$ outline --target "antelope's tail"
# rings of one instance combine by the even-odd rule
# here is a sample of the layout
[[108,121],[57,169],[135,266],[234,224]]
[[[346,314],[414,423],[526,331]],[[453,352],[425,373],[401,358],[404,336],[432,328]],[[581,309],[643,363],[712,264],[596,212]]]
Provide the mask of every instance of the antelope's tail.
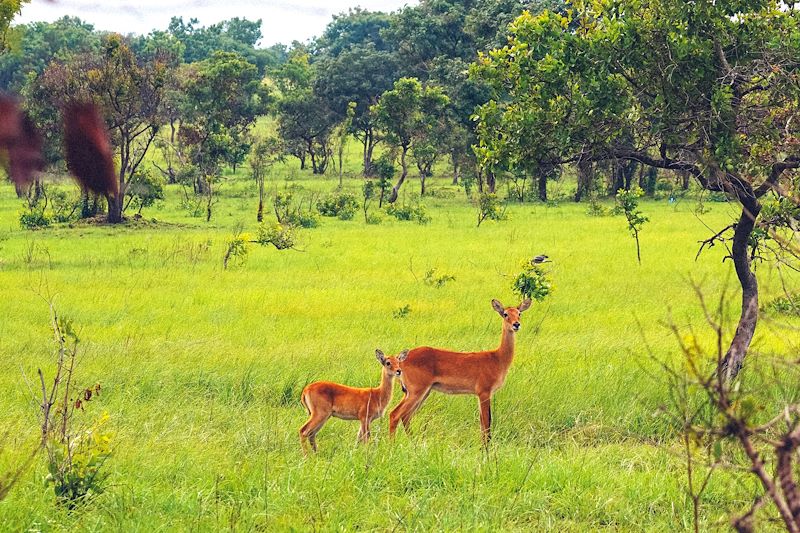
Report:
[[306,396],[306,391],[304,390],[301,394],[300,401],[303,406],[306,410],[309,415],[311,414],[311,411],[307,403]]

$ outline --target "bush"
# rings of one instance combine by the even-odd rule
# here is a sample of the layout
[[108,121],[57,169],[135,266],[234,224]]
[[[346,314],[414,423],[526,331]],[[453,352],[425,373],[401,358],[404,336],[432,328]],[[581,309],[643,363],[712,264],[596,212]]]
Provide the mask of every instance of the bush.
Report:
[[[309,202],[307,211],[303,211],[303,200],[302,198],[296,203],[293,191],[288,190],[276,194],[273,199],[274,210],[279,224],[307,228],[313,228],[319,226],[319,221],[317,215],[312,211],[313,199]],[[291,188],[298,190],[297,185]]]
[[46,214],[43,206],[35,206],[30,208],[26,207],[25,209],[20,215],[19,219],[20,225],[23,229],[33,229],[49,227],[51,223],[51,218]]
[[479,227],[484,220],[488,219],[497,221],[505,219],[505,209],[496,194],[492,193],[481,193],[478,199],[478,221],[477,226]]
[[293,248],[295,246],[297,233],[295,227],[287,224],[274,223],[276,224],[264,224],[259,227],[257,242],[262,245],[272,244],[278,250]]
[[383,219],[382,217],[375,213],[371,213],[367,215],[366,220],[366,224],[371,225],[377,225],[382,223]]
[[66,191],[58,189],[49,189],[48,196],[53,221],[60,223],[69,222],[76,219],[80,211],[81,203],[81,199],[79,195],[69,194]]
[[800,293],[793,293],[775,298],[762,307],[762,311],[766,311],[778,314],[793,316],[800,316]]
[[143,208],[152,206],[158,200],[164,199],[164,181],[162,177],[155,174],[149,169],[144,169],[140,167],[131,177],[125,192],[127,203],[125,207],[132,206],[140,215]]
[[349,220],[353,219],[355,214],[359,208],[359,204],[355,196],[352,193],[339,192],[331,194],[327,197],[320,200],[317,204],[317,209],[322,216],[333,217],[337,217],[342,220]]
[[226,246],[226,251],[223,260],[223,269],[227,269],[229,263],[233,260],[240,265],[244,264],[249,251],[248,246],[250,239],[249,235],[237,231],[232,238],[227,241]]
[[531,261],[525,261],[522,265],[522,271],[516,277],[512,285],[512,290],[523,298],[530,298],[537,301],[542,301],[551,292],[551,283],[543,269],[537,264]]
[[427,285],[438,288],[445,286],[448,282],[455,281],[455,276],[448,274],[443,274],[439,275],[437,268],[432,268],[427,271],[424,277],[424,283]]
[[111,447],[112,433],[102,430],[109,417],[104,413],[93,425],[68,443],[52,442],[49,447],[47,484],[52,484],[58,502],[73,508],[95,495],[103,493],[109,473],[103,470],[103,466],[111,455]]
[[404,205],[390,204],[387,209],[387,213],[399,220],[406,221],[415,221],[420,224],[427,224],[431,221],[431,217],[427,214],[427,210],[423,204],[417,202],[413,205],[403,204]]

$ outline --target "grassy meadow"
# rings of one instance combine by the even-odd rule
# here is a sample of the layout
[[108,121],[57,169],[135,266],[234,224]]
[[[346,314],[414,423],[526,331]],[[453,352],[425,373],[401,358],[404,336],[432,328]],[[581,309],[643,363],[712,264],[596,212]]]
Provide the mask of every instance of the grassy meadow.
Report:
[[[702,327],[703,319],[689,280],[699,282],[712,302],[726,286],[732,293],[730,316],[735,316],[738,294],[732,268],[719,245],[695,260],[699,240],[727,224],[737,210],[726,203],[706,203],[707,213],[696,215],[697,199],[642,202],[641,209],[651,220],[642,230],[642,265],[636,264],[635,245],[621,217],[589,217],[586,205],[569,202],[508,204],[508,220],[475,226],[478,214],[461,189],[451,186],[445,171],[431,181],[437,195],[423,199],[433,220],[427,226],[383,216],[381,225],[322,217],[318,228],[302,230],[297,251],[252,245],[245,261],[221,268],[227,242],[238,228],[255,235],[256,190],[244,167],[222,184],[210,224],[181,208],[179,187],[169,186],[165,202],[144,211],[144,219],[119,227],[78,223],[34,231],[19,228],[20,203],[9,184],[0,185],[0,387],[0,425],[7,431],[0,466],[15,464],[37,439],[37,408],[26,380],[35,382],[37,368],[53,374],[53,345],[46,296],[79,328],[82,353],[76,379],[85,384],[102,383],[102,396],[75,417],[85,424],[108,412],[114,453],[105,466],[110,474],[106,492],[74,511],[56,505],[52,489],[44,484],[46,461],[40,455],[0,507],[0,531],[206,531],[363,530],[674,531],[692,527],[680,444],[668,419],[658,411],[669,398],[663,375],[652,359],[677,360],[676,343],[665,322]],[[318,436],[320,454],[305,458],[296,433],[307,417],[298,399],[304,384],[321,378],[357,386],[377,386],[381,370],[373,355],[376,346],[391,354],[423,344],[468,351],[492,348],[499,342],[501,321],[489,304],[493,297],[508,305],[519,303],[510,286],[523,260],[539,253],[549,254],[553,293],[523,316],[515,358],[504,387],[493,397],[494,439],[487,453],[480,446],[477,401],[474,397],[433,394],[412,421],[414,434],[387,439],[388,414],[373,425],[373,443],[356,447],[357,423],[331,419]],[[727,529],[729,514],[748,508],[756,487],[723,473],[713,478],[702,505],[703,529]],[[290,183],[303,188],[297,194],[334,191],[337,177],[315,178],[289,163],[272,171],[270,194]],[[799,339],[766,319],[759,327],[753,366],[762,354],[789,354]],[[765,264],[758,271],[764,302],[781,292],[779,275]],[[424,282],[430,269],[456,278],[438,288]],[[359,192],[354,149],[345,187]],[[413,175],[405,185],[407,195],[419,189]],[[776,398],[794,392],[776,388],[766,392]],[[399,385],[389,409],[400,400]],[[745,371],[744,380],[761,379]]]

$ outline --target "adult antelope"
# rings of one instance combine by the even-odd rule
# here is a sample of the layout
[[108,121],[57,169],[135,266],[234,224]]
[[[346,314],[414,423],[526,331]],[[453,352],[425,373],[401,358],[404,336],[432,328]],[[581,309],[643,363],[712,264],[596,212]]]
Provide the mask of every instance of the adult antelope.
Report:
[[370,422],[382,416],[392,396],[393,379],[402,373],[400,363],[406,358],[408,351],[403,351],[397,356],[386,357],[382,351],[377,349],[375,354],[383,369],[380,386],[376,388],[356,388],[325,381],[315,382],[306,386],[301,395],[301,402],[308,412],[310,418],[300,429],[301,448],[307,452],[306,440],[310,443],[314,451],[318,451],[315,436],[331,416],[347,420],[360,420],[361,424],[358,436],[358,441],[367,442],[370,436]]
[[487,444],[490,439],[491,415],[491,400],[493,393],[502,386],[513,359],[515,347],[515,334],[520,328],[520,314],[530,307],[531,299],[525,299],[519,306],[506,308],[497,300],[492,300],[492,307],[503,319],[502,335],[499,347],[494,350],[475,352],[456,352],[427,347],[413,348],[402,363],[403,376],[402,381],[406,394],[390,414],[389,433],[393,435],[400,420],[408,432],[411,419],[433,389],[448,394],[474,394],[478,397],[483,441]]

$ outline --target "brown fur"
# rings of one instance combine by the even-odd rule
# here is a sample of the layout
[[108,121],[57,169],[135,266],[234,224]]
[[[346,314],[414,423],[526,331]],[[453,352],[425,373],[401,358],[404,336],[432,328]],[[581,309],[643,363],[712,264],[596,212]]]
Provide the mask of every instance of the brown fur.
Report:
[[484,443],[490,440],[491,414],[491,397],[503,384],[513,359],[515,344],[515,324],[519,327],[519,315],[530,306],[530,300],[526,300],[518,307],[503,308],[497,300],[492,301],[493,308],[503,317],[503,329],[500,346],[496,349],[476,352],[458,352],[443,350],[425,346],[412,349],[401,365],[403,373],[402,382],[407,391],[405,396],[390,414],[389,434],[393,435],[399,422],[402,422],[407,432],[412,417],[433,390],[449,394],[474,394],[479,398],[480,419]]
[[359,420],[361,424],[358,436],[359,441],[368,442],[370,435],[370,422],[382,416],[391,399],[393,379],[401,375],[401,361],[405,356],[406,352],[401,353],[398,357],[386,357],[378,350],[376,356],[382,365],[382,374],[380,386],[375,388],[356,388],[325,381],[315,382],[306,386],[301,395],[301,402],[309,414],[309,419],[300,429],[301,448],[306,451],[306,440],[311,444],[313,451],[317,451],[315,436],[331,416],[346,420]]
[[119,183],[115,172],[113,154],[106,126],[96,106],[92,103],[72,103],[64,108],[64,139],[67,167],[83,187],[93,192],[111,197],[117,197],[119,193]]

